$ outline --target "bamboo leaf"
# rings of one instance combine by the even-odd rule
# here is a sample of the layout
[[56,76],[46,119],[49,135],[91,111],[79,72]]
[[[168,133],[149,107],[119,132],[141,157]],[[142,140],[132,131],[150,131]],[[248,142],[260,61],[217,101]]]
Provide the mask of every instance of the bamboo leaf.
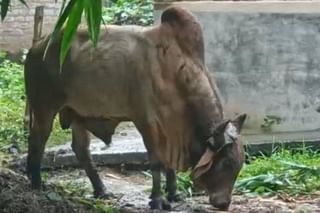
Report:
[[[9,9],[10,4],[10,0],[3,0],[0,2],[1,10],[1,21],[3,21],[6,16]],[[29,8],[26,2],[24,1],[26,0],[19,0],[20,2],[28,8]]]
[[60,17],[66,5],[66,0],[62,0],[61,9],[60,7],[59,16]]
[[71,10],[63,35],[60,54],[60,67],[61,67],[65,58],[72,43],[72,40],[81,21],[81,16],[84,8],[83,1],[81,0],[77,0],[74,6]]
[[23,4],[29,9],[28,5],[27,4],[24,0],[18,0]]
[[[70,0],[66,7],[63,10],[63,11],[59,17],[57,22],[56,23],[55,27],[51,35],[50,36],[49,40],[47,44],[46,49],[43,56],[43,60],[45,58],[47,51],[49,47],[52,43],[54,41],[55,41],[60,33],[61,30],[68,17],[71,12],[71,11],[75,4],[78,0]],[[59,63],[62,64],[62,62]]]
[[100,27],[102,18],[102,4],[101,0],[96,0],[94,1],[90,0],[86,0],[85,7],[85,13],[87,21],[88,29],[90,38],[93,43],[93,46],[96,47],[98,41],[98,37],[100,32]]
[[10,2],[10,0],[2,0],[1,3],[1,21],[3,21],[8,11],[9,6]]

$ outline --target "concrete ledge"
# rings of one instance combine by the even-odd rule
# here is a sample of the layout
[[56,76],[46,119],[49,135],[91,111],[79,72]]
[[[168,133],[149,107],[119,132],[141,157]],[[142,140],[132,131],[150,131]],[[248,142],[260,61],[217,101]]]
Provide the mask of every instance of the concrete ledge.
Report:
[[239,1],[237,2],[229,1],[179,1],[177,2],[157,2],[153,5],[155,10],[162,10],[169,6],[179,6],[184,7],[191,11],[216,12],[228,12],[251,13],[320,13],[320,2],[312,1],[256,1],[252,2],[248,1]]
[[[148,157],[143,142],[141,138],[126,140],[117,140],[113,142],[111,146],[106,148],[103,142],[95,139],[90,148],[91,149],[93,161],[98,165],[107,166],[115,166],[123,164],[131,166],[139,166],[148,165]],[[294,149],[306,147],[316,151],[320,149],[320,139],[312,139],[314,140],[296,141],[280,141],[274,142],[270,141],[251,141],[245,145],[246,152],[252,156],[260,155],[262,153],[266,155],[270,155],[275,149],[283,148],[287,148]],[[70,149],[66,150],[59,148],[54,148],[53,150],[49,150],[45,155],[43,165],[44,168],[48,168],[71,167],[79,166],[78,162],[74,154]],[[132,149],[137,150],[132,152]],[[128,150],[128,145],[130,147]]]
[[303,149],[306,148],[313,150],[319,150],[320,148],[320,140],[318,139],[316,140],[296,141],[288,141],[271,143],[266,141],[267,142],[251,143],[246,145],[245,148],[246,151],[249,155],[254,156],[262,154],[267,155],[267,156],[271,154],[276,150],[283,148],[290,149],[294,151],[298,151]]
[[[102,141],[96,139],[92,140],[90,147],[92,158],[96,165],[107,166],[118,166],[124,164],[130,166],[148,166],[148,157],[142,139],[137,132],[135,134],[130,136],[114,137],[111,145],[107,147]],[[307,147],[316,150],[320,150],[320,139],[313,139],[297,141],[285,140],[287,141],[278,141],[266,140],[260,137],[255,142],[251,136],[244,136],[246,141],[249,140],[244,147],[249,155],[258,155],[262,153],[268,155],[278,148],[300,148]],[[70,143],[55,147],[46,150],[43,160],[42,168],[47,168],[77,167],[80,165],[79,164],[71,148]],[[12,167],[25,168],[26,160],[26,154],[12,163]]]

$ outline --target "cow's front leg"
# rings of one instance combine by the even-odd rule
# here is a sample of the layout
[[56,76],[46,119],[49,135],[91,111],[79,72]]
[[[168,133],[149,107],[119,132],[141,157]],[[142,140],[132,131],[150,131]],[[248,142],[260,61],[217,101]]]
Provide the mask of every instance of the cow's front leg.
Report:
[[167,198],[169,202],[177,202],[182,200],[182,198],[181,194],[177,193],[176,172],[175,174],[175,171],[171,169],[167,169],[166,172],[166,186]]
[[170,210],[171,208],[171,207],[169,203],[163,196],[161,189],[161,163],[153,163],[155,164],[151,164],[152,180],[153,181],[152,190],[151,197],[150,195],[151,200],[149,203],[151,209],[166,210]]
[[88,177],[89,178],[94,190],[94,197],[107,198],[112,196],[112,193],[107,193],[106,188],[103,183],[92,161],[89,148],[90,142],[89,134],[81,122],[76,119],[75,118],[72,122],[72,148],[75,153],[78,160],[81,166],[82,166],[86,173]]

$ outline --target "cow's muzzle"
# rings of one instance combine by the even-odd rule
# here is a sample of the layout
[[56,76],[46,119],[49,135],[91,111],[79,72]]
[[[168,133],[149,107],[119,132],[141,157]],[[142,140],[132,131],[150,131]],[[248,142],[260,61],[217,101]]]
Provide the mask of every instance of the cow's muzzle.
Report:
[[209,200],[210,204],[216,208],[222,211],[224,211],[228,210],[229,207],[231,202],[231,198],[228,196],[222,195],[218,195],[214,194],[216,195],[210,195]]

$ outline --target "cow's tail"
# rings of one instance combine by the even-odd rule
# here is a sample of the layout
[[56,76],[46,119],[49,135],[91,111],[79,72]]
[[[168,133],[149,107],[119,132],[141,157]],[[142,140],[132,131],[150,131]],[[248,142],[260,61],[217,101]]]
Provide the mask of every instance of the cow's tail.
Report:
[[30,132],[33,126],[33,111],[31,106],[30,105],[29,103],[29,130]]
[[24,117],[24,121],[23,119],[24,125],[24,132],[27,134],[29,134],[31,129],[33,125],[33,111],[31,106],[30,105],[28,98],[26,98],[25,112]]

